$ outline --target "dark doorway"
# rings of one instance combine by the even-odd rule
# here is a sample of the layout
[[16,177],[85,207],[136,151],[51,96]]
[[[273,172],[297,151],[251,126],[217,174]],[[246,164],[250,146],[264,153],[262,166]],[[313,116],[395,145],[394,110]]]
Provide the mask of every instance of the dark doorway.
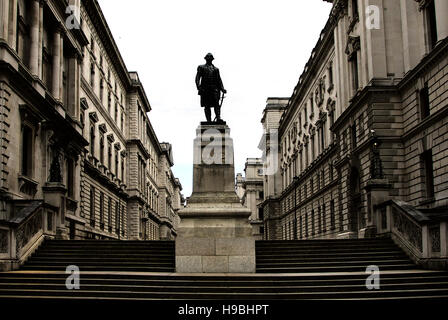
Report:
[[363,224],[362,219],[361,209],[362,205],[361,193],[360,182],[360,177],[358,169],[353,166],[350,171],[350,175],[349,194],[350,204],[349,208],[350,212],[349,217],[349,230],[357,233]]
[[74,240],[76,236],[76,225],[74,221],[70,221],[69,230],[69,236],[70,240]]

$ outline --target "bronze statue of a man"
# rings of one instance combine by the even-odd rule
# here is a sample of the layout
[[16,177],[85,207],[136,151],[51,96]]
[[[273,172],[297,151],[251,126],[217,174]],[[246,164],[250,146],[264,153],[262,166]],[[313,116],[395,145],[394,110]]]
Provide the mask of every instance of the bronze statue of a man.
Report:
[[220,115],[221,104],[220,103],[221,92],[224,94],[228,92],[224,89],[224,87],[220,76],[219,69],[215,67],[212,63],[214,59],[213,55],[209,53],[205,56],[206,64],[198,66],[196,78],[195,82],[198,90],[198,93],[201,97],[201,105],[204,109],[207,122],[211,122],[211,108],[214,108],[215,114],[215,122],[222,122]]

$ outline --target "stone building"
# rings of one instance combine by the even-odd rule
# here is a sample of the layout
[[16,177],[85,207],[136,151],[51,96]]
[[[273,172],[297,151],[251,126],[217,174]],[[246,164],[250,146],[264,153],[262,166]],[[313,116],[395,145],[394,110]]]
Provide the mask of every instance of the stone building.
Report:
[[[166,146],[158,142],[147,114],[151,109],[137,74],[128,72],[97,1],[25,0],[0,0],[0,142],[1,146],[0,181],[0,259],[15,259],[24,256],[46,236],[68,238],[160,239],[160,225],[168,226],[170,232],[164,231],[163,239],[167,233],[175,234],[176,212],[182,200],[180,193],[181,186],[171,173],[172,159],[166,164]],[[161,212],[160,196],[167,187],[170,191],[170,215]],[[160,172],[169,172],[171,177],[168,184],[159,178]],[[135,201],[139,204],[140,217],[133,211]],[[78,8],[71,13],[67,5]],[[137,152],[141,163],[134,157]],[[138,179],[134,172],[140,172]],[[144,227],[136,227],[141,222]]]
[[[390,228],[391,222],[402,236],[412,242],[425,256],[425,250],[437,250],[440,257],[440,241],[446,234],[446,223],[435,222],[448,205],[448,105],[448,38],[448,2],[443,0],[400,1],[390,0],[380,1],[334,0],[330,16],[292,95],[286,105],[273,110],[270,98],[262,119],[266,133],[260,146],[265,148],[265,159],[279,163],[278,169],[265,177],[265,199],[263,204],[266,239],[300,239],[369,237]],[[421,237],[433,239],[431,249],[421,248]],[[279,145],[278,159],[268,153],[277,140]],[[421,221],[414,217],[407,222],[413,211],[426,217]],[[278,140],[269,138],[273,133],[278,132]]]
[[249,220],[253,230],[253,235],[260,241],[264,232],[263,217],[262,210],[258,206],[264,199],[263,176],[263,163],[261,159],[255,158],[247,158],[245,165],[245,175],[243,178],[242,174],[237,174],[236,183],[236,191],[243,205],[251,210],[251,214]]

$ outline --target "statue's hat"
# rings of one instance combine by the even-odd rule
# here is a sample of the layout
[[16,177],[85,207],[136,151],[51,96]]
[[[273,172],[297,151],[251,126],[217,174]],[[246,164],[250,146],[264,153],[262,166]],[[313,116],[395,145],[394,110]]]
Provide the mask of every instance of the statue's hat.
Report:
[[210,59],[214,60],[214,58],[212,54],[211,53],[207,53],[207,55],[203,58],[207,60],[208,58],[212,58]]

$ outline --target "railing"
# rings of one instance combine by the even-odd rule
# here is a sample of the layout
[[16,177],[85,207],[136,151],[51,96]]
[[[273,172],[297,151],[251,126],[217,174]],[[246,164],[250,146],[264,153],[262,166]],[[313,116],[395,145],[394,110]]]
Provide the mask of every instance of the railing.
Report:
[[19,206],[15,208],[16,214],[12,219],[0,221],[0,270],[6,271],[15,269],[26,260],[38,245],[43,241],[45,237],[54,237],[56,234],[56,209],[43,203],[43,201],[32,201],[23,206]]
[[396,243],[417,263],[427,268],[446,269],[448,265],[448,250],[447,246],[448,232],[447,226],[448,218],[448,212],[436,215],[416,209],[406,202],[395,200],[390,200],[375,207],[378,235],[382,235],[389,234]]

